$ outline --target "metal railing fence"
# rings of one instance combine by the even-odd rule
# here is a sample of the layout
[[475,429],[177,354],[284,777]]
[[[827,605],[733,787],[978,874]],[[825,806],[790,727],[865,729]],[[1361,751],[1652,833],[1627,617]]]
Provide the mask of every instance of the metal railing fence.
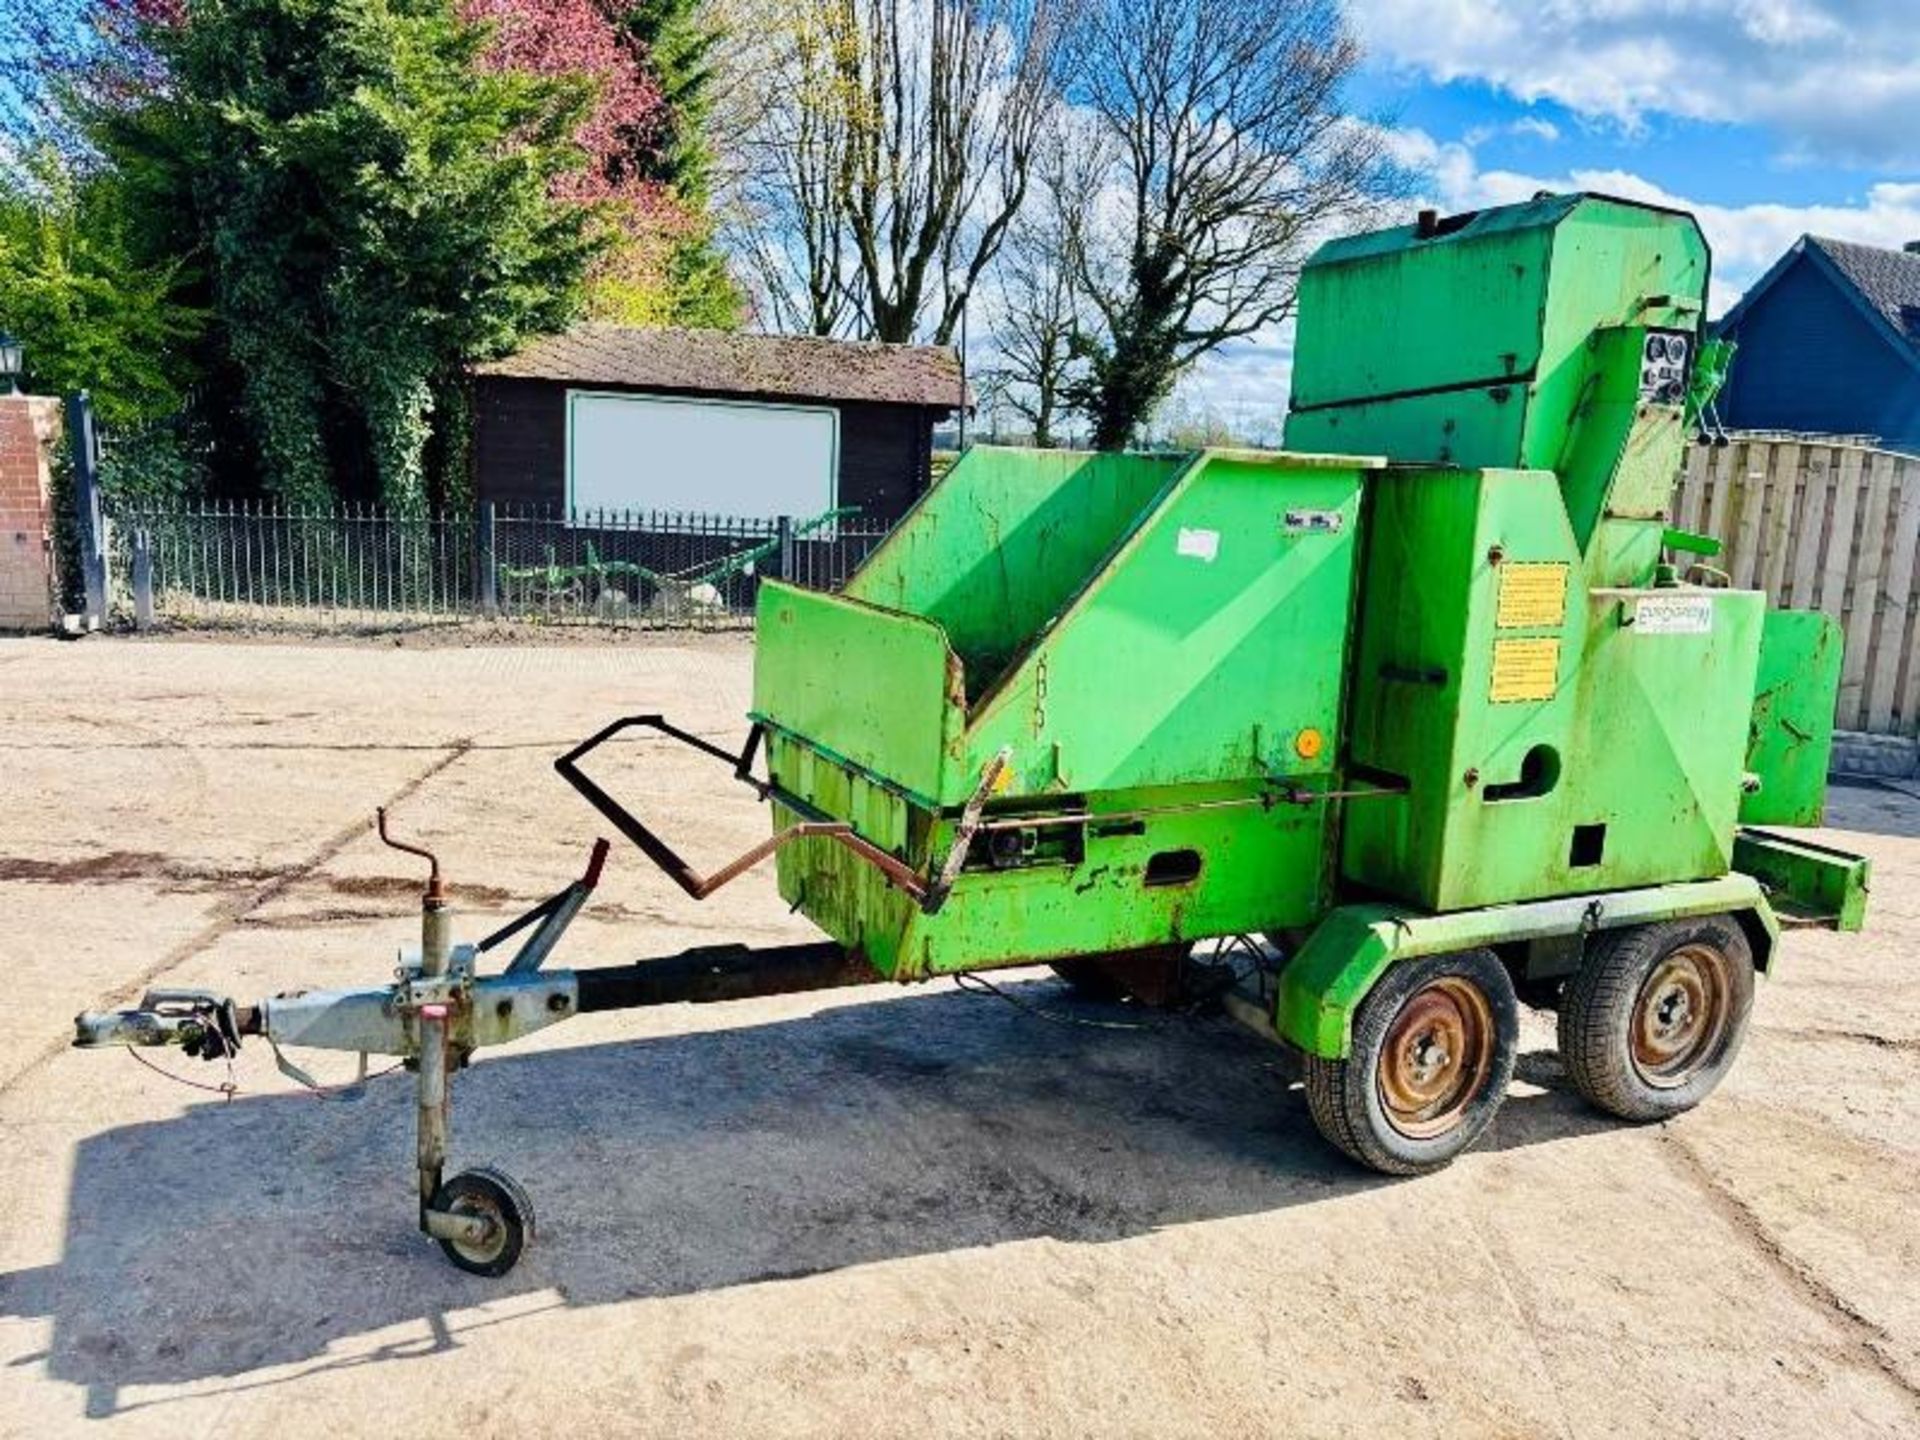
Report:
[[410,515],[354,504],[319,510],[264,502],[149,502],[115,505],[109,516],[111,589],[115,616],[138,626],[236,626],[248,628],[397,628],[481,620],[626,627],[735,628],[750,623],[760,579],[772,574],[811,588],[837,590],[890,527],[842,509],[811,517],[762,518],[639,511],[570,512],[486,504],[469,513]]

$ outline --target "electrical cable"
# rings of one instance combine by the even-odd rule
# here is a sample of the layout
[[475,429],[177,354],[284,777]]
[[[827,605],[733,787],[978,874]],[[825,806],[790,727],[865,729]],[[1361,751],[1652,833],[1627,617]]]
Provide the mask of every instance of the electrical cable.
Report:
[[[249,1092],[234,1082],[232,1060],[228,1057],[227,1069],[228,1078],[220,1084],[208,1084],[175,1073],[149,1060],[135,1048],[129,1046],[125,1052],[143,1066],[161,1077],[190,1088],[220,1095],[229,1102],[238,1095],[263,1092]],[[343,1085],[302,1084],[301,1090],[317,1099],[331,1099],[346,1091],[356,1089],[372,1081],[392,1074],[404,1067],[405,1061],[400,1061],[384,1069]]]
[[[956,972],[952,977],[957,987],[970,994],[994,996],[1038,1019],[1065,1026],[1118,1031],[1140,1031],[1160,1028],[1168,1024],[1174,1014],[1200,1010],[1247,976],[1261,976],[1263,996],[1267,977],[1275,973],[1260,945],[1245,934],[1215,939],[1211,959],[1193,968],[1213,971],[1228,970],[1228,977],[1222,982],[1217,975],[1208,978],[1214,982],[1201,992],[1191,995],[1185,1004],[1155,1020],[1133,1021],[1105,1020],[1066,1014],[1031,1004],[972,971]],[[1227,961],[1236,954],[1244,955],[1248,969],[1244,971]]]
[[1114,1031],[1142,1031],[1160,1028],[1169,1022],[1165,1019],[1146,1021],[1119,1021],[1067,1015],[1032,1005],[973,972],[956,972],[952,977],[957,987],[970,994],[995,996],[1033,1017],[1053,1024]]

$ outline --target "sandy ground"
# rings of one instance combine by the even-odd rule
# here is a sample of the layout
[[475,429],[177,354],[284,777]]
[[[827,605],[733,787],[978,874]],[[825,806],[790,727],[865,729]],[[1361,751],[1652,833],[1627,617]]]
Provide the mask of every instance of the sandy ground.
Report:
[[[456,1082],[455,1161],[497,1161],[532,1188],[543,1234],[514,1275],[494,1283],[456,1273],[412,1230],[410,1089],[395,1075],[352,1104],[294,1094],[258,1046],[240,1058],[236,1101],[171,1085],[122,1054],[65,1050],[68,1016],[164,980],[254,997],[302,984],[378,983],[413,932],[415,868],[367,832],[375,804],[444,856],[469,938],[575,874],[596,826],[548,761],[607,717],[655,708],[729,741],[743,733],[751,650],[738,636],[574,647],[0,641],[0,950],[17,1010],[0,1069],[0,1434],[659,1434],[1912,1435],[1920,1432],[1920,801],[1885,789],[1836,790],[1831,839],[1872,853],[1878,883],[1866,936],[1792,936],[1734,1077],[1709,1105],[1669,1126],[1635,1129],[1601,1119],[1566,1092],[1545,1020],[1530,1018],[1516,1091],[1481,1148],[1441,1176],[1395,1184],[1355,1171],[1320,1144],[1274,1050],[1222,1020],[1183,1019],[1132,1033],[1058,1027],[942,985],[589,1017],[488,1056]],[[759,875],[701,906],[620,852],[606,886],[561,953],[572,964],[622,962],[708,940],[807,938]],[[744,849],[765,821],[717,763],[634,744],[605,771],[701,863]],[[1018,982],[1028,998],[1070,1004],[1038,974]],[[207,1082],[220,1071],[168,1054],[171,1068]]]

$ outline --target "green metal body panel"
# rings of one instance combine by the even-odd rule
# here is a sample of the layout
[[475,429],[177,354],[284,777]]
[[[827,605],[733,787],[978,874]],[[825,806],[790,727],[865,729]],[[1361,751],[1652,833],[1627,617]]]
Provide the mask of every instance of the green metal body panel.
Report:
[[972,695],[983,694],[1024,644],[1063,607],[1192,457],[1039,452],[975,446],[920,501],[850,579],[844,594],[896,612],[924,617],[940,625],[964,667]]
[[[1767,617],[1758,592],[1676,584],[1666,512],[1685,431],[1686,373],[1662,373],[1662,352],[1697,344],[1709,257],[1691,217],[1599,197],[1572,195],[1330,243],[1302,278],[1289,453],[1118,457],[971,448],[835,597],[762,586],[754,700],[782,827],[805,814],[836,816],[934,882],[955,861],[951,892],[923,907],[843,846],[808,838],[778,852],[780,894],[886,975],[903,979],[1265,931],[1301,941],[1281,983],[1275,1024],[1284,1038],[1317,1054],[1344,1054],[1355,1007],[1396,959],[1483,944],[1544,975],[1587,930],[1722,911],[1741,917],[1764,969],[1778,930],[1769,901],[1857,924],[1865,866],[1736,832],[1740,819],[1818,813],[1839,637],[1819,618]],[[999,775],[964,855],[949,856],[986,776]]]
[[[1621,542],[1636,532],[1652,531],[1664,537],[1666,511],[1685,444],[1683,403],[1651,404],[1640,396],[1640,358],[1649,333],[1644,326],[1624,326],[1597,331],[1584,349],[1580,399],[1570,416],[1555,464],[1574,536],[1581,549],[1597,559],[1596,532],[1608,523],[1614,543],[1605,554],[1621,556]],[[1647,573],[1638,568],[1658,543],[1649,534],[1647,550],[1597,573],[1613,584],[1643,583]],[[1622,527],[1608,522],[1639,521],[1642,525]]]
[[1589,355],[1597,331],[1632,326],[1698,331],[1710,266],[1705,240],[1690,216],[1593,195],[1559,195],[1460,217],[1424,232],[1411,225],[1328,242],[1301,275],[1288,448],[1380,454],[1405,463],[1562,470],[1577,415],[1590,398],[1596,372]]
[[[769,727],[768,770],[783,790],[924,868],[938,866],[949,846],[958,810],[998,754],[1010,756],[1009,780],[988,807],[988,819],[1070,817],[1046,833],[1072,852],[1005,869],[969,866],[938,913],[926,914],[840,846],[810,840],[781,852],[781,892],[825,929],[898,978],[1312,923],[1331,900],[1329,805],[1311,794],[1331,787],[1338,750],[1362,477],[1378,461],[1222,452],[1140,467],[1074,465],[1071,458],[971,449],[838,600],[767,584],[760,607],[754,715]],[[1010,533],[1059,508],[1039,493],[1049,482],[1104,514],[1111,548],[1088,559],[1084,547],[1038,547],[1008,556],[1008,574],[940,559],[943,538]],[[962,651],[950,634],[981,634],[972,605],[994,606],[1002,584],[1043,588],[1053,609],[1023,602],[1009,612],[1033,631]],[[1151,862],[1191,851],[1196,873],[1164,884]],[[881,594],[938,610],[943,622],[873,603]],[[1009,525],[992,508],[1004,500],[1029,519]],[[999,671],[982,691],[972,679],[976,664]]]
[[940,626],[927,619],[767,580],[758,591],[754,711],[765,716],[777,707],[779,723],[796,733],[830,738],[835,755],[933,805],[941,794],[962,715],[956,700],[959,667]]
[[1526,416],[1519,383],[1376,399],[1363,399],[1320,410],[1290,413],[1285,426],[1285,444],[1293,451],[1322,447],[1371,451],[1390,457],[1416,457],[1415,463],[1447,465],[1471,463],[1457,457],[1461,448],[1458,435],[1474,435],[1476,449],[1509,456],[1521,454]]
[[1824,925],[1842,931],[1859,931],[1864,925],[1866,903],[1870,888],[1870,864],[1868,859],[1801,839],[1755,830],[1743,830],[1736,840],[1736,863],[1741,871],[1762,883],[1780,913],[1800,923]]
[[[1290,419],[1363,400],[1526,384],[1541,362],[1548,276],[1556,230],[1577,207],[1571,196],[1486,212],[1458,231],[1423,240],[1414,225],[1332,240],[1320,249],[1301,279]],[[1477,452],[1488,434],[1477,424],[1457,427],[1449,439],[1436,428],[1431,438],[1433,462],[1481,465],[1522,463],[1518,452]],[[1355,343],[1356,335],[1373,337],[1390,343]],[[1524,396],[1511,411],[1524,417]],[[1288,433],[1288,446],[1299,445],[1301,437]]]
[[[1683,591],[1590,589],[1554,475],[1527,471],[1440,472],[1393,469],[1374,480],[1353,690],[1349,753],[1357,765],[1407,782],[1407,796],[1348,806],[1342,872],[1353,883],[1435,911],[1716,876],[1729,868],[1763,596],[1748,591],[1686,590],[1692,632],[1654,631],[1633,623],[1642,604],[1667,605]],[[1510,652],[1532,656],[1536,681],[1504,665]]]
[[1753,702],[1745,767],[1759,784],[1742,798],[1739,818],[1743,823],[1815,826],[1822,822],[1838,692],[1841,680],[1843,637],[1838,621],[1818,611],[1774,611],[1766,615]]
[[[883,975],[901,980],[1311,924],[1326,908],[1324,806],[1263,802],[1260,786],[1240,785],[1106,793],[1086,816],[1083,858],[1000,870],[964,870],[939,912],[930,915],[847,850],[823,841],[803,841],[780,852],[777,872],[781,893],[831,936],[859,952]],[[767,761],[784,785],[817,806],[853,820],[861,830],[918,864],[936,863],[952,841],[952,821],[929,825],[926,814],[836,769],[799,742],[780,738],[771,745]],[[1183,883],[1152,886],[1146,879],[1153,856],[1186,850],[1203,857],[1199,874]],[[794,813],[776,805],[776,824],[792,823]],[[1162,811],[1136,821],[1139,809]]]
[[1380,975],[1396,961],[1481,947],[1494,947],[1692,915],[1731,914],[1740,918],[1753,946],[1757,967],[1769,969],[1780,929],[1760,882],[1737,872],[1713,880],[1432,915],[1404,907],[1375,903],[1342,906],[1329,914],[1281,974],[1275,1024],[1282,1037],[1308,1052],[1338,1059],[1349,1053],[1353,1014]]
[[[1057,618],[976,703],[968,721],[966,769],[974,776],[1003,747],[1013,751],[1018,794],[1325,776],[1338,730],[1362,474],[1378,462],[1206,451],[1187,468]],[[1301,756],[1296,741],[1309,728],[1328,741],[1312,759]]]

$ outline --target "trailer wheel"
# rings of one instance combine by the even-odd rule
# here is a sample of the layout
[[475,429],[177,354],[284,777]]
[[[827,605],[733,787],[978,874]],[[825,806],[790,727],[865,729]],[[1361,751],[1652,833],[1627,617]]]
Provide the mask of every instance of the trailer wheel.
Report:
[[535,1232],[535,1219],[530,1197],[518,1183],[499,1169],[480,1167],[458,1174],[443,1182],[432,1198],[431,1208],[458,1214],[480,1216],[490,1222],[491,1230],[486,1241],[471,1245],[447,1238],[436,1241],[452,1264],[466,1272],[492,1278],[504,1275],[514,1267]]
[[1475,1142],[1501,1106],[1516,1060],[1519,1008],[1509,972],[1489,950],[1475,950],[1400,962],[1387,971],[1355,1012],[1349,1056],[1341,1060],[1309,1055],[1304,1066],[1305,1091],[1314,1123],[1328,1140],[1358,1162],[1389,1175],[1416,1175],[1439,1169]]
[[1558,1044],[1562,1061],[1578,1092],[1596,1107],[1629,1121],[1661,1120],[1691,1109],[1712,1092],[1731,1066],[1747,1031],[1755,984],[1751,948],[1738,922],[1729,915],[1716,915],[1629,927],[1601,934],[1565,993],[1559,1018]]

